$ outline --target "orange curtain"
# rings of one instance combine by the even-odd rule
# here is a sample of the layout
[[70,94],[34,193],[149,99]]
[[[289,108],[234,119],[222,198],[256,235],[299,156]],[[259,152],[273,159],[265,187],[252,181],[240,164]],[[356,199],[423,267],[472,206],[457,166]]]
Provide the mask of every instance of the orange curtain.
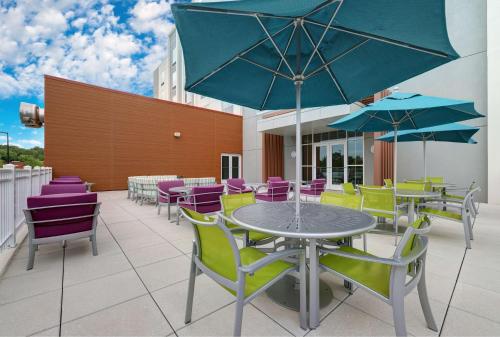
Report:
[[284,165],[283,142],[283,136],[264,133],[263,136],[263,154],[262,175],[263,181],[267,181],[269,176],[277,176],[284,177]]
[[[374,174],[373,181],[375,185],[383,185],[383,180],[387,178],[393,179],[393,164],[394,160],[393,155],[393,144],[386,142],[378,141],[374,140]],[[382,91],[382,92],[375,94],[375,100],[377,100],[387,96],[391,93],[387,90]],[[375,132],[373,137],[376,138],[382,135],[386,132]]]

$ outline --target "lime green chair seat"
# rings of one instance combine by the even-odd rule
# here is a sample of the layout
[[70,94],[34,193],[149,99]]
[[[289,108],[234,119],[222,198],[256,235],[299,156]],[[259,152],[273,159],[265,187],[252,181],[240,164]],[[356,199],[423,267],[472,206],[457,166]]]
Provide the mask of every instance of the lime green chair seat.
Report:
[[[251,275],[246,273],[245,292],[245,296],[249,296],[256,292],[286,270],[293,267],[293,264],[280,260],[278,260],[260,269]],[[240,251],[241,262],[243,266],[249,265],[263,258],[268,255],[253,247],[246,247],[239,250]],[[232,294],[236,294],[235,290],[228,289]]]
[[[227,228],[236,228],[239,227],[228,220],[231,215],[233,211],[240,207],[247,205],[256,203],[255,195],[252,193],[241,193],[237,194],[229,194],[221,196],[221,200],[223,211],[224,216],[228,219],[225,220]],[[251,244],[256,245],[263,243],[267,243],[273,239],[272,235],[267,234],[255,231],[248,231],[248,236],[247,238]],[[244,235],[240,233],[236,233],[235,236],[242,239]]]
[[454,199],[462,201],[465,199],[465,196],[450,194],[446,193],[444,196],[445,198]]
[[[336,255],[328,254],[319,259],[320,264],[336,271],[378,293],[389,299],[389,289],[391,270],[391,266],[386,264],[363,261],[356,260],[351,258]],[[373,256],[373,255],[351,247],[340,247],[339,251],[362,256]]]
[[458,213],[450,211],[445,211],[441,209],[430,208],[426,207],[427,208],[421,208],[419,211],[420,213],[433,215],[444,218],[450,218],[455,220],[462,221],[462,217],[461,213]]

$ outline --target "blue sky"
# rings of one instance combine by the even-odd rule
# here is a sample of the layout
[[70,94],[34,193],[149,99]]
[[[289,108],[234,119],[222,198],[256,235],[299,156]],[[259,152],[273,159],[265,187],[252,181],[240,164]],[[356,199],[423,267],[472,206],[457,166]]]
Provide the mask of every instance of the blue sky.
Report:
[[[170,7],[173,0],[127,0],[119,1],[97,0],[0,0],[0,131],[8,131],[13,144],[28,148],[35,146],[43,146],[43,129],[30,129],[22,127],[19,121],[18,109],[21,100],[43,106],[43,75],[47,74],[145,95],[152,95],[152,72],[165,56],[167,43],[167,35],[173,25]],[[5,138],[0,134],[0,144],[5,144]]]

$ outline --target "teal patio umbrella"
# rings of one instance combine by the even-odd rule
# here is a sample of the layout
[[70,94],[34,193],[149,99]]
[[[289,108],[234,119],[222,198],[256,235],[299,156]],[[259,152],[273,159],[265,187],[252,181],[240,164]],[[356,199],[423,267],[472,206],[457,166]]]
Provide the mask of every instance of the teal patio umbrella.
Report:
[[[400,130],[409,130],[420,129],[435,126],[442,124],[483,117],[483,115],[477,112],[472,101],[457,100],[430,96],[424,96],[419,94],[399,93],[395,93],[350,114],[329,125],[330,127],[352,131],[370,132],[387,131],[393,130],[391,134],[394,142],[394,186],[396,186],[397,180],[397,144]],[[403,137],[411,137],[404,133]]]
[[242,0],[240,1],[173,4],[172,10],[184,54],[187,91],[260,110],[287,109],[296,108],[296,184],[295,193],[297,222],[300,217],[299,197],[301,180],[301,108],[353,103],[367,96],[453,60],[459,57],[451,45],[447,33],[444,0],[408,0],[402,1],[366,0]]
[[[424,181],[427,180],[426,155],[426,144],[428,141],[443,142],[449,142],[473,144],[477,144],[477,142],[471,137],[480,130],[478,129],[480,128],[457,123],[451,123],[432,127],[413,130],[405,130],[398,132],[397,139],[398,142],[410,142],[419,141],[423,143],[423,148]],[[390,142],[394,142],[394,131],[390,132],[375,139],[381,141]]]

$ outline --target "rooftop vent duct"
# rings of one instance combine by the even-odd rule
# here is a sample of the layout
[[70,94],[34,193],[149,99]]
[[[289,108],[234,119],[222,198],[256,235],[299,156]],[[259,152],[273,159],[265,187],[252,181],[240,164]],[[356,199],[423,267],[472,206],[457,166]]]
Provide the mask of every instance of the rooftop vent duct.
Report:
[[44,124],[44,109],[34,104],[22,102],[21,101],[19,110],[21,123],[27,127],[34,128],[41,128]]

